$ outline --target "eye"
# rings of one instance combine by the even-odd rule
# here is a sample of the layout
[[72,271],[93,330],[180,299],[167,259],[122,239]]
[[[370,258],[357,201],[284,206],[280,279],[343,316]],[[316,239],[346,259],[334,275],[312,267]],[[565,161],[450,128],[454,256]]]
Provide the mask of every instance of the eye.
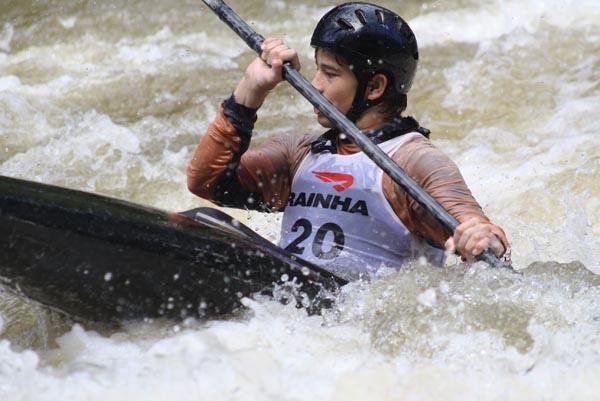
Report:
[[338,75],[330,70],[325,68],[321,68],[317,65],[316,67],[317,71],[324,75],[327,79],[334,77]]
[[327,71],[323,71],[324,75],[328,78],[330,79],[338,76],[340,75],[336,73],[331,71],[325,70]]

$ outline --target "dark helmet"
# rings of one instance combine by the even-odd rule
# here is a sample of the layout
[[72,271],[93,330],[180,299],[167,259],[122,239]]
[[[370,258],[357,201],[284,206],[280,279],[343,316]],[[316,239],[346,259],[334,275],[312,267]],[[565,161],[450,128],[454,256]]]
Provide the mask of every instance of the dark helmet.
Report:
[[350,65],[359,82],[359,85],[351,113],[359,114],[370,105],[364,104],[364,95],[369,79],[377,73],[384,73],[390,81],[391,95],[405,95],[410,88],[415,74],[418,60],[418,48],[415,36],[406,22],[395,13],[383,7],[368,3],[360,2],[352,2],[337,6],[324,15],[315,28],[311,40],[311,45],[316,48],[326,48],[343,57]]

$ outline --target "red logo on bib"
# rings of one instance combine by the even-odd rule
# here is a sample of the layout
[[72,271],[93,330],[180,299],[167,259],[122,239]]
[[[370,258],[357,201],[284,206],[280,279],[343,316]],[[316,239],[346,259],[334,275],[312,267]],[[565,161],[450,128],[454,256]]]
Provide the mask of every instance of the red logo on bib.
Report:
[[314,171],[313,173],[316,177],[325,182],[333,182],[337,184],[332,187],[338,192],[342,192],[353,184],[354,178],[353,176],[349,174],[330,172],[318,172]]

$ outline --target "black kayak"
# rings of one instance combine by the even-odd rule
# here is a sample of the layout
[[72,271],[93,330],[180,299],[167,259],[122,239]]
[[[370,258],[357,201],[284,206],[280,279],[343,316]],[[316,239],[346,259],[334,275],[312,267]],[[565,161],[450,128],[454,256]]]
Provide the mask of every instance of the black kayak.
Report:
[[230,313],[240,306],[240,298],[257,292],[268,291],[283,278],[295,282],[310,299],[335,290],[347,281],[315,265],[292,256],[217,209],[201,208],[183,213],[170,213],[99,195],[7,177],[0,177],[0,280],[27,297],[79,320],[107,323],[117,323],[132,319],[155,318],[181,319],[188,317],[210,318]]

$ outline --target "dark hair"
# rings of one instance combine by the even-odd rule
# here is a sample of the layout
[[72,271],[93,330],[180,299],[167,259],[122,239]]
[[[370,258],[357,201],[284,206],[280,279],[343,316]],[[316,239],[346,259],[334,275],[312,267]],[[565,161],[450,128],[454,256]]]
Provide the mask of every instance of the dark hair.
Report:
[[387,95],[388,89],[388,87],[382,96],[383,98],[381,104],[383,107],[383,113],[386,117],[386,119],[392,119],[400,116],[406,110],[407,106],[407,95],[405,94],[392,93],[391,95]]

